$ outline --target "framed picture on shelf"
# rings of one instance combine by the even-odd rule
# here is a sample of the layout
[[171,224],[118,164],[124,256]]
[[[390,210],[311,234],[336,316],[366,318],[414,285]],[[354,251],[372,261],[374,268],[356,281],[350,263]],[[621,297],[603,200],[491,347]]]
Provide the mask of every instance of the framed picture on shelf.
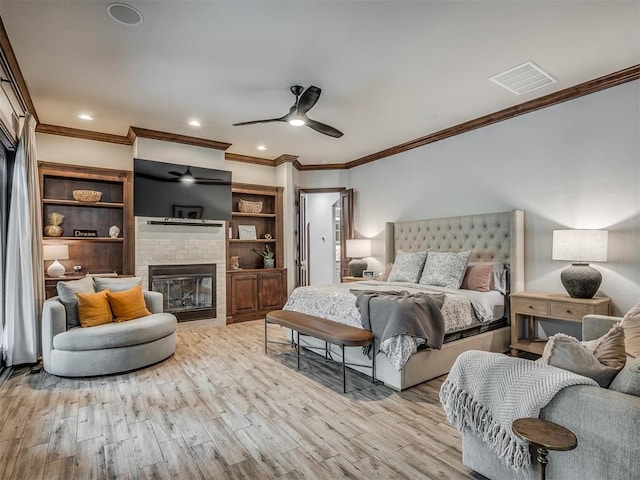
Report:
[[202,219],[203,207],[201,206],[193,206],[173,205],[173,217],[180,219]]
[[366,278],[373,278],[374,276],[374,271],[372,270],[364,270],[363,273],[363,277]]
[[238,235],[239,239],[244,240],[256,240],[257,238],[256,231],[256,227],[253,225],[238,225]]

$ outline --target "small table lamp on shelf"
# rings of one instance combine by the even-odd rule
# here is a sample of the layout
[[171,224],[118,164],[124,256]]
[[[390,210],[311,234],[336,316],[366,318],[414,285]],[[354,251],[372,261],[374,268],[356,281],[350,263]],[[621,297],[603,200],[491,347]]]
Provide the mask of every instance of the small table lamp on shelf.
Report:
[[371,255],[371,239],[346,239],[346,256],[352,259],[348,265],[351,276],[356,277],[363,277],[363,272],[367,267],[367,262],[363,258]]
[[572,265],[561,272],[561,282],[571,297],[576,298],[592,298],[598,290],[602,280],[602,276],[600,272],[590,266],[587,262],[606,262],[608,250],[608,231],[604,230],[554,230],[553,235],[552,260],[560,260],[571,261]]
[[65,267],[57,260],[65,260],[69,259],[68,248],[68,244],[54,244],[52,245],[43,245],[43,257],[45,261],[53,260],[52,264],[48,267],[47,272],[48,276],[53,277],[58,277],[63,276],[65,272]]

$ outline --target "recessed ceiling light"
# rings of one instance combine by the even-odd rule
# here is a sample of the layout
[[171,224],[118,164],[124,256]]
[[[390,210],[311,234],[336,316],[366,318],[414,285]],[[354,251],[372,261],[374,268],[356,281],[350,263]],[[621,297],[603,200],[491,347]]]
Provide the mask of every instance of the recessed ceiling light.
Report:
[[187,123],[191,126],[194,127],[199,127],[203,124],[197,120],[191,120]]
[[257,150],[259,150],[263,151],[267,149],[265,145],[258,145],[257,148]]
[[112,3],[107,6],[107,11],[110,17],[121,24],[132,26],[141,24],[143,20],[142,14],[136,8],[124,3]]
[[79,114],[78,117],[79,118],[83,120],[88,120],[86,121],[93,120],[93,117],[91,115],[87,114]]

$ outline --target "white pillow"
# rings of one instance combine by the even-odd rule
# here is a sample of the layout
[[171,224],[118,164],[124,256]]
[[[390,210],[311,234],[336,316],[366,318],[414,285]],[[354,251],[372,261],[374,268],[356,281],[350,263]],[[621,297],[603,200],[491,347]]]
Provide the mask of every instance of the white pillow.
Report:
[[118,292],[128,290],[134,287],[142,284],[142,277],[94,277],[94,280],[97,292],[108,289],[112,292]]
[[459,289],[463,279],[471,252],[470,251],[456,253],[452,252],[429,252],[419,284],[424,284],[438,286],[455,289]]
[[399,250],[397,254],[387,281],[390,282],[408,282],[417,283],[424,266],[427,255],[427,251],[415,252],[405,252]]

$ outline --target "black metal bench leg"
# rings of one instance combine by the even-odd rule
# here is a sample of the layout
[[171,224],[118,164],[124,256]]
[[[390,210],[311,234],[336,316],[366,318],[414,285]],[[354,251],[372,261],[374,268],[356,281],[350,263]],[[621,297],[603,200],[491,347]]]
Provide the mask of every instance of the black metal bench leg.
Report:
[[373,339],[372,346],[373,352],[372,371],[372,383],[374,383],[375,385],[376,371],[376,356],[375,339]]
[[300,370],[300,336],[299,332],[296,332],[297,340],[296,351],[297,349],[297,370]]
[[345,350],[345,346],[341,345],[342,354],[343,380],[343,393],[346,393],[346,367]]
[[264,327],[265,331],[264,332],[264,353],[267,354],[267,326],[268,322],[266,317],[265,315]]

